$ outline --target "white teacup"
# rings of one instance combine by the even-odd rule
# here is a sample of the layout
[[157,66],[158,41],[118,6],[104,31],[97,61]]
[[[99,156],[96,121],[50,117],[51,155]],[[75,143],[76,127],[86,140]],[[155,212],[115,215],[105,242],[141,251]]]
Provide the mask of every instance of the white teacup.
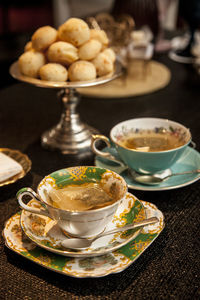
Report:
[[[103,231],[105,227],[112,219],[119,205],[126,195],[127,191],[127,185],[124,179],[116,173],[107,169],[90,166],[77,166],[56,171],[45,177],[42,180],[39,184],[37,190],[37,195],[31,188],[23,188],[17,192],[18,201],[20,205],[24,210],[37,214],[47,216],[56,221],[58,226],[63,230],[63,232],[76,237],[89,237],[97,235]],[[76,210],[77,211],[66,210],[53,206],[50,201],[50,194],[52,190],[58,190],[72,186],[75,187],[85,186],[89,183],[97,183],[101,185],[104,190],[114,197],[115,201],[111,204],[103,207],[82,211]],[[29,195],[41,204],[43,208],[34,208],[27,205],[23,202],[23,198],[25,195]]]

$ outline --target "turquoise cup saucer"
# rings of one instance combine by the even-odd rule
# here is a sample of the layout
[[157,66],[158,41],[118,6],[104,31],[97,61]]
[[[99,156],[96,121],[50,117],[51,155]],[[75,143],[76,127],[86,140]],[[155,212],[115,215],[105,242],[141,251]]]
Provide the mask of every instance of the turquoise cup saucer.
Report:
[[[129,188],[137,190],[152,191],[157,191],[174,189],[183,187],[188,185],[200,179],[200,174],[189,174],[173,176],[167,180],[155,186],[149,186],[136,182],[130,174],[128,170],[111,161],[96,155],[95,160],[95,165],[99,167],[107,168],[120,174],[126,181]],[[189,171],[195,169],[200,169],[200,153],[191,147],[187,146],[185,150],[184,154],[175,164],[171,166],[170,171],[171,173],[175,173]],[[108,152],[108,151],[118,159],[119,157],[114,147],[110,148],[107,147],[102,150]]]

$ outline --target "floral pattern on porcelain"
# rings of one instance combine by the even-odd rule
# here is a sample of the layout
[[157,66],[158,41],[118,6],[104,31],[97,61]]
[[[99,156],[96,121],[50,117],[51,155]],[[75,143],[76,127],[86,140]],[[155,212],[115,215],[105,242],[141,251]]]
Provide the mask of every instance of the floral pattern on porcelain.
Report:
[[117,180],[120,180],[120,176],[117,174],[109,170],[101,168],[89,166],[76,166],[78,167],[73,167],[59,170],[52,173],[44,178],[40,183],[38,189],[39,189],[46,184],[57,189],[65,187],[67,185],[81,185],[85,183],[86,184],[95,181],[103,184],[105,182],[109,179],[114,178]]
[[152,131],[157,134],[164,134],[167,132],[168,132],[172,135],[176,136],[177,137],[182,141],[186,142],[186,139],[187,135],[186,131],[179,127],[175,128],[176,127],[169,126],[169,128],[161,127],[155,127],[151,129],[132,128],[125,126],[120,127],[114,135],[114,139],[115,138],[117,143],[121,141],[125,138],[134,134],[149,133],[149,134],[153,132]]
[[65,275],[79,278],[94,277],[100,277],[123,271],[135,261],[160,234],[164,227],[164,218],[162,212],[158,210],[156,206],[147,202],[142,202],[147,213],[147,217],[152,216],[157,216],[159,219],[159,224],[155,224],[146,226],[137,237],[121,248],[113,252],[101,256],[82,258],[67,257],[55,254],[45,250],[33,243],[29,239],[24,243],[22,231],[20,227],[20,214],[18,213],[11,217],[6,224],[3,233],[5,240],[6,246],[15,252],[33,261],[42,266]]
[[[65,256],[69,255],[72,256],[81,256],[83,257],[88,256],[95,255],[110,252],[118,248],[127,243],[132,239],[138,235],[141,229],[134,229],[123,232],[116,233],[102,238],[98,241],[94,242],[91,247],[83,251],[77,251],[75,252],[68,249],[64,249],[61,244],[62,240],[68,238],[62,232],[60,228],[56,226],[56,222],[47,217],[43,216],[39,216],[31,213],[27,211],[22,211],[21,222],[22,228],[26,234],[29,238],[40,246],[46,249]],[[123,202],[119,207],[111,222],[107,225],[106,230],[111,230],[117,227],[121,227],[125,225],[133,222],[137,222],[143,220],[146,216],[144,207],[140,201],[131,194],[127,193],[126,198]],[[30,207],[34,207],[39,204],[34,201],[36,200],[31,200],[28,204]]]

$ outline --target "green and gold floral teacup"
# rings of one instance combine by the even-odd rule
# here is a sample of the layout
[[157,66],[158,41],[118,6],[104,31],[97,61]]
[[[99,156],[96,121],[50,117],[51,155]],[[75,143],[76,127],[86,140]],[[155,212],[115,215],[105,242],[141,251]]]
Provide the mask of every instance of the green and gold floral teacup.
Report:
[[[18,191],[17,195],[18,201],[22,209],[37,214],[47,216],[56,221],[58,226],[62,229],[64,233],[74,236],[81,237],[88,237],[97,235],[104,230],[106,226],[112,219],[119,205],[126,195],[127,191],[127,185],[124,179],[118,174],[107,169],[91,166],[78,166],[59,170],[52,173],[42,179],[38,186],[36,194],[31,188],[23,188]],[[37,200],[43,207],[42,209],[31,207],[24,203],[23,196],[28,195]]]

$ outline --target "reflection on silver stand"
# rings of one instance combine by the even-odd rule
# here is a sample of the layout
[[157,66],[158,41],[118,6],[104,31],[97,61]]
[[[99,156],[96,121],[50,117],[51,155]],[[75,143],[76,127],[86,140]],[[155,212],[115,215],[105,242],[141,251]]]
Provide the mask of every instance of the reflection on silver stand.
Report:
[[116,62],[115,72],[88,82],[53,82],[43,81],[39,79],[32,78],[22,75],[19,70],[18,63],[16,62],[11,65],[10,70],[10,74],[15,78],[19,80],[39,87],[52,88],[58,88],[61,90],[58,94],[62,101],[63,105],[63,109],[59,123],[55,126],[49,130],[44,133],[41,138],[41,142],[43,147],[47,149],[53,150],[57,150],[64,154],[82,154],[91,153],[91,134],[96,134],[99,132],[97,130],[89,126],[81,121],[79,115],[76,110],[76,108],[80,100],[80,96],[76,89],[76,88],[94,86],[108,82],[118,77],[123,74],[123,69],[120,63]]
[[63,103],[63,113],[62,111],[60,122],[55,126],[51,129],[47,131],[42,135],[41,140],[42,144],[44,148],[48,148],[54,150],[60,150],[64,154],[76,154],[83,151],[85,152],[90,151],[91,138],[91,134],[99,132],[97,130],[81,122],[79,115],[76,110],[76,106],[77,106],[80,100],[79,94],[75,89],[71,88],[63,89],[57,94],[60,96]]

